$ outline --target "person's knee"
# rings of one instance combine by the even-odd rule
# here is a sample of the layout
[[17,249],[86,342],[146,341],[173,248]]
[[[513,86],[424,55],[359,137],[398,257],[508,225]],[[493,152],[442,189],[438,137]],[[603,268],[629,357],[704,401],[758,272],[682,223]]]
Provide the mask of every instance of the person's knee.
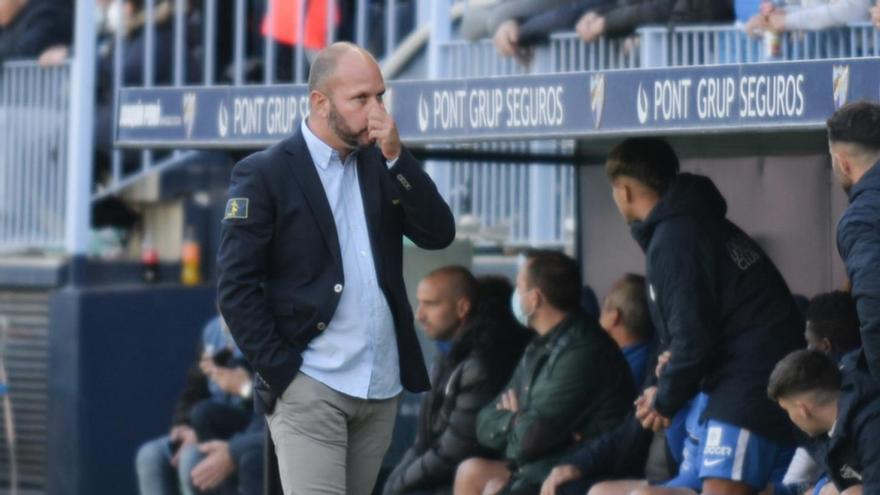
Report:
[[139,476],[148,473],[153,472],[161,468],[170,461],[164,450],[166,441],[165,437],[150,441],[144,444],[138,449],[135,459],[136,470]]
[[758,491],[746,483],[724,479],[708,478],[703,480],[702,493],[706,495],[753,495]]
[[476,477],[484,473],[484,463],[483,459],[477,458],[470,458],[460,463],[456,471],[455,479],[456,483],[462,482],[463,483],[469,483]]
[[181,447],[178,466],[178,476],[181,481],[188,484],[190,484],[191,472],[196,465],[203,459],[204,455],[199,451],[198,444],[188,444]]

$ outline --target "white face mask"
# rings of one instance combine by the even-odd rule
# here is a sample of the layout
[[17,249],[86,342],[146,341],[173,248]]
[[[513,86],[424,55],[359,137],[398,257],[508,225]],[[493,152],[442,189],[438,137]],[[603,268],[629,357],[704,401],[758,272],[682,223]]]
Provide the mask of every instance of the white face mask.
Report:
[[511,309],[517,321],[522,325],[528,327],[531,314],[527,313],[523,308],[519,294],[518,289],[515,289],[512,295],[511,300]]

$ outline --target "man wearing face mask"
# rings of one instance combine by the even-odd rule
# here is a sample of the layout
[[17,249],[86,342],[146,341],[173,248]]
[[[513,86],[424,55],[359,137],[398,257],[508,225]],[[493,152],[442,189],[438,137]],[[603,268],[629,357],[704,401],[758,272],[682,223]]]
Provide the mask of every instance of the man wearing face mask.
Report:
[[863,370],[869,371],[874,380],[880,380],[880,168],[877,164],[880,159],[880,104],[866,102],[855,102],[842,107],[827,122],[829,145],[835,175],[848,195],[850,204],[839,221],[837,229],[838,250],[844,262],[858,313],[863,351],[858,367]]
[[595,319],[587,316],[579,308],[581,287],[580,270],[575,261],[564,254],[552,251],[532,251],[520,269],[512,302],[512,308],[520,321],[536,332],[537,336],[527,347],[510,381],[495,401],[481,409],[477,423],[478,440],[484,446],[498,453],[502,460],[472,458],[460,465],[455,479],[455,493],[464,495],[486,493],[535,493],[554,465],[575,447],[575,438],[584,439],[593,437],[616,426],[628,412],[635,394],[635,387],[626,361],[614,341],[600,328]]
[[277,454],[281,483],[286,494],[370,494],[390,441],[401,391],[422,392],[430,387],[402,275],[403,235],[423,249],[442,249],[452,242],[456,233],[452,213],[421,166],[400,142],[396,126],[383,103],[385,87],[378,64],[370,54],[351,43],[337,43],[321,51],[312,63],[309,79],[310,114],[293,136],[236,164],[233,170],[218,255],[219,304],[234,339],[255,371],[255,409],[267,415],[268,425]]

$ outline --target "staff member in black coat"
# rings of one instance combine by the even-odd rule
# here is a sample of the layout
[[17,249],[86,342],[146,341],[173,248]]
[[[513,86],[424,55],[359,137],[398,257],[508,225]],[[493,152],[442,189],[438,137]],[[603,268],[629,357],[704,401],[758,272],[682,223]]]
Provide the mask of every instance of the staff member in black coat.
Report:
[[477,442],[476,421],[480,409],[495,398],[510,377],[531,335],[527,330],[516,322],[509,303],[514,289],[505,278],[487,277],[476,280],[464,267],[452,266],[435,270],[420,282],[417,293],[419,305],[416,315],[426,335],[431,339],[444,344],[449,349],[439,355],[432,373],[432,389],[422,400],[416,440],[387,480],[385,487],[386,495],[409,493],[450,493],[458,464],[469,457],[490,454]]
[[789,352],[803,347],[803,322],[790,291],[778,270],[756,243],[726,217],[727,203],[709,178],[680,172],[676,152],[665,141],[652,138],[635,138],[624,141],[610,153],[606,167],[616,205],[629,224],[634,238],[645,252],[650,314],[664,350],[671,350],[671,357],[659,374],[657,386],[648,388],[637,402],[636,414],[646,428],[660,429],[698,393],[708,395],[708,403],[700,418],[706,429],[702,463],[692,472],[692,488],[715,494],[744,493],[763,489],[778,467],[784,472],[793,451],[794,431],[780,410],[767,399],[764,389],[773,366]]
[[395,124],[383,105],[384,84],[377,62],[365,51],[349,43],[337,43],[320,52],[312,64],[309,80],[311,113],[295,135],[238,163],[233,169],[218,258],[220,308],[238,345],[256,371],[256,409],[267,414],[284,493],[370,494],[391,436],[398,397],[403,388],[417,393],[430,386],[413,323],[402,276],[402,236],[427,249],[444,249],[456,234],[451,212],[420,165],[401,144]]

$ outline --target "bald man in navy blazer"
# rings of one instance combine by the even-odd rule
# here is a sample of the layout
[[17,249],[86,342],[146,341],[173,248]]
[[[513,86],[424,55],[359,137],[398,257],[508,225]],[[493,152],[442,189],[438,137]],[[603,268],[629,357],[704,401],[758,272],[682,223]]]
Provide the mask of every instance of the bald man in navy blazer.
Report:
[[257,410],[266,414],[277,456],[284,493],[370,494],[391,436],[401,391],[422,392],[430,387],[403,280],[402,257],[404,236],[424,249],[442,249],[454,241],[455,225],[451,211],[415,158],[401,145],[395,123],[383,106],[384,83],[376,61],[366,51],[347,43],[337,43],[320,52],[309,71],[310,115],[292,137],[242,160],[233,169],[218,257],[220,309],[238,345],[255,370],[254,392]]

